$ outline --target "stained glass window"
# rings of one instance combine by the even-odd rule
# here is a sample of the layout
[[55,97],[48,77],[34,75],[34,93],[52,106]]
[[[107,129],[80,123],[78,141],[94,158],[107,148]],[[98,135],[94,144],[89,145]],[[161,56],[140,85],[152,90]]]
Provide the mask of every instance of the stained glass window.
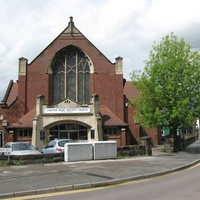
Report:
[[90,101],[90,69],[88,59],[86,55],[79,49],[73,46],[68,46],[57,53],[55,57],[52,62],[53,82],[53,103],[57,103],[65,99],[66,98],[68,98],[76,102],[84,104],[88,104]]

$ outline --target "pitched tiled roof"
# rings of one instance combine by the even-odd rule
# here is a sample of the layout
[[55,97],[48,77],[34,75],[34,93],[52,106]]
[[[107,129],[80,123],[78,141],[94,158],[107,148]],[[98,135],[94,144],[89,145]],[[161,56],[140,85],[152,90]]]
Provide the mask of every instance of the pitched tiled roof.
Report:
[[3,101],[2,106],[3,104],[9,107],[17,98],[18,94],[18,83],[13,83],[12,79],[9,84],[6,92],[4,97],[2,101],[2,103]]
[[134,99],[138,98],[138,92],[136,88],[132,86],[134,85],[131,84],[134,84],[130,81],[126,81],[124,88],[124,94],[129,101],[133,100]]
[[19,127],[23,128],[28,127],[32,127],[33,125],[33,120],[36,114],[36,108],[33,109],[29,112],[19,119],[17,123],[14,123],[9,126],[9,128],[21,128]]
[[[100,106],[99,110],[103,121],[103,125],[108,126],[128,126],[128,124],[124,122],[117,116],[108,108],[105,106]],[[17,123],[14,123],[9,126],[9,128],[32,127],[33,123],[33,120],[36,114],[36,108],[33,109],[25,115],[19,119]]]
[[8,97],[7,102],[6,102],[9,107],[17,98],[18,94],[18,83],[13,83],[11,90]]
[[100,106],[100,108],[99,108],[103,123],[104,126],[128,126],[128,124],[124,122],[120,119],[119,118],[119,117],[114,114],[110,109],[105,106]]

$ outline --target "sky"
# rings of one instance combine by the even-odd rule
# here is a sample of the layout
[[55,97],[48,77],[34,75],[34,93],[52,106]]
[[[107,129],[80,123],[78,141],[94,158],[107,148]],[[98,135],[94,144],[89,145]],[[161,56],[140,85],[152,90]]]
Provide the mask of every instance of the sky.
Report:
[[150,51],[154,42],[159,43],[163,37],[173,32],[179,39],[184,38],[185,42],[189,44],[196,49],[200,49],[200,0],[103,0],[10,0],[0,0],[0,94],[0,102],[2,101],[10,80],[17,81],[18,77],[18,66],[19,58],[23,57],[27,58],[29,63],[47,47],[67,26],[69,21],[69,17],[72,16],[75,25],[83,35],[93,43],[111,62],[115,63],[115,58],[119,56],[123,58],[123,73],[125,79],[130,80],[130,74],[133,70],[144,69],[144,61],[148,60]]

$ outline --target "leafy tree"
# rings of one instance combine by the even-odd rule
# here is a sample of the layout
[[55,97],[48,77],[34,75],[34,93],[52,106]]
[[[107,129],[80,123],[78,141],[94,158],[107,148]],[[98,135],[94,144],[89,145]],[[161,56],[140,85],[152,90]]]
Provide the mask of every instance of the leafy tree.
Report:
[[131,79],[133,84],[138,90],[139,97],[131,102],[137,107],[136,118],[143,126],[150,127],[157,127],[161,128],[169,126],[171,135],[174,139],[174,145],[176,144],[177,138],[177,130],[178,126],[189,126],[200,116],[200,55],[198,51],[193,51],[190,45],[185,42],[184,39],[179,40],[172,32],[171,34],[163,37],[159,45],[154,44],[149,54],[149,60],[145,61],[145,67],[143,72],[136,70],[131,73]]

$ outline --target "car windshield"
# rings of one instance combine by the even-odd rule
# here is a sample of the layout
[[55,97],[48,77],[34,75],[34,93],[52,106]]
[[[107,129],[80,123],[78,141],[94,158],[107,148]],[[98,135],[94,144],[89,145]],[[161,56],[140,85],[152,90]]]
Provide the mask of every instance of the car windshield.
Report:
[[63,147],[64,147],[65,143],[69,143],[74,141],[72,140],[63,140],[65,141],[60,141],[58,142],[58,146]]
[[51,148],[55,146],[56,142],[57,141],[50,141],[46,147],[44,148]]
[[29,143],[15,143],[13,144],[12,145],[12,150],[15,151],[31,150],[32,150],[36,149]]

